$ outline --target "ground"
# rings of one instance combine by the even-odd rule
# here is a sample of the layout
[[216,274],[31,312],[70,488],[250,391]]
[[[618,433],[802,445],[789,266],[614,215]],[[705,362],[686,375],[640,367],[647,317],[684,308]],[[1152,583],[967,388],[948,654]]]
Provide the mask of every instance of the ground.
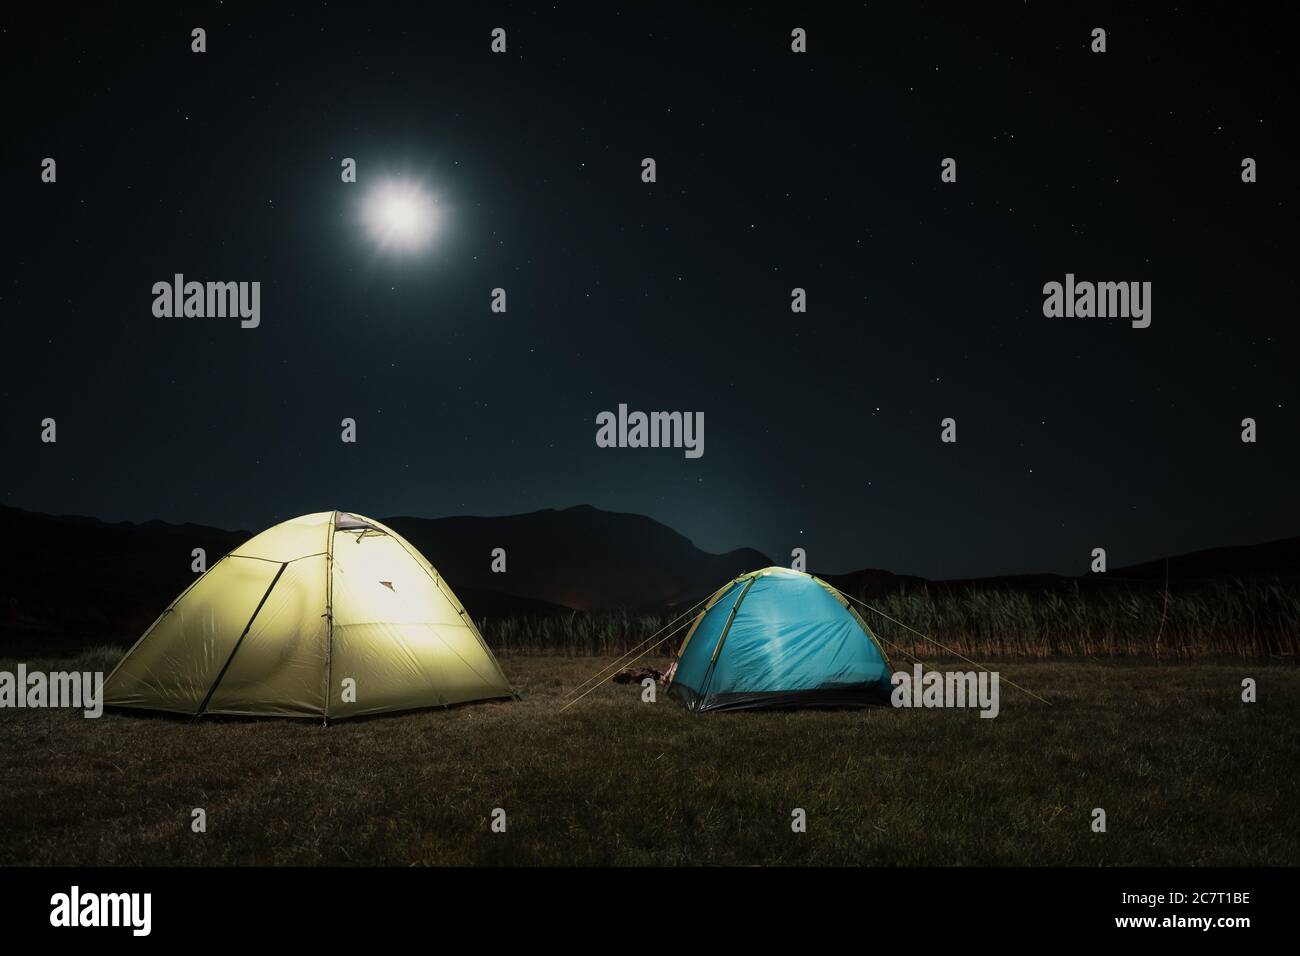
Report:
[[[890,865],[894,864],[1271,865],[1300,863],[1300,828],[1293,823],[1300,769],[1300,670],[1277,665],[1234,663],[1013,662],[997,668],[1052,703],[1046,705],[1003,685],[1001,716],[982,720],[975,711],[871,710],[688,714],[668,699],[642,704],[637,685],[607,685],[561,714],[565,694],[606,662],[597,658],[505,656],[500,662],[524,699],[320,726],[308,721],[211,719],[200,722],[112,713],[91,721],[69,711],[0,710],[0,860],[7,864],[661,864]],[[101,649],[76,660],[26,661],[30,669],[111,668],[115,652]],[[1241,703],[1242,678],[1258,680],[1258,703]],[[495,807],[506,810],[507,832],[493,833],[488,822]],[[206,810],[207,833],[191,832],[191,810]],[[1092,832],[1093,808],[1106,811],[1106,833]],[[807,832],[791,832],[794,809],[806,811]]]

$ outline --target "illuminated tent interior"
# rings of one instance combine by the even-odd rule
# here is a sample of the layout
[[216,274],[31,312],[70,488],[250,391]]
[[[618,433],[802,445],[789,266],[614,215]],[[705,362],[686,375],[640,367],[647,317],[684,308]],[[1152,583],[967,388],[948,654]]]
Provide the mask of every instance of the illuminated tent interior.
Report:
[[220,559],[173,602],[134,645],[108,677],[104,693],[106,705],[200,716],[206,714],[312,717],[330,720],[513,696],[512,689],[467,612],[439,574],[410,543],[378,521],[345,512],[323,512],[292,519],[268,529]]
[[672,669],[668,693],[692,712],[757,708],[821,706],[850,707],[889,703],[892,670],[887,655],[866,623],[837,589],[814,575],[781,567],[771,567],[739,576],[711,596],[688,630]]

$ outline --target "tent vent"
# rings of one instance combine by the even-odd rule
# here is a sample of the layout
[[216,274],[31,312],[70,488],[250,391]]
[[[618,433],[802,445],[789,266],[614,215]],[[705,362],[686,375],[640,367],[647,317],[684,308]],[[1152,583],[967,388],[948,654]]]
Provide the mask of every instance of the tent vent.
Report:
[[335,531],[372,531],[383,534],[383,530],[370,522],[348,513],[338,512],[336,516],[335,525]]

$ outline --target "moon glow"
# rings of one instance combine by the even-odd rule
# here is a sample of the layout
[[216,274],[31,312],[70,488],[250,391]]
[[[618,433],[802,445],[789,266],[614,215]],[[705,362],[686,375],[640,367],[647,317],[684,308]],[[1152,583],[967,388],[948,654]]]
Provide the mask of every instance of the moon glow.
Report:
[[437,233],[440,219],[437,201],[419,182],[391,178],[378,184],[363,198],[362,219],[371,238],[381,249],[398,252],[417,252],[426,247]]

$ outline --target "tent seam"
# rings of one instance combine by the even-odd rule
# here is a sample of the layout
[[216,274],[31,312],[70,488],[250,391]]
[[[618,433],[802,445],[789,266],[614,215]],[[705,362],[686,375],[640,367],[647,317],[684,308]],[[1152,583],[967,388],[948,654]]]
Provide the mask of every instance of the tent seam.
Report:
[[262,608],[265,604],[288,564],[284,561],[275,575],[249,619],[243,631],[231,651],[226,662],[218,674],[195,714],[196,719],[204,714],[211,700],[233,661],[245,638],[249,632]]

